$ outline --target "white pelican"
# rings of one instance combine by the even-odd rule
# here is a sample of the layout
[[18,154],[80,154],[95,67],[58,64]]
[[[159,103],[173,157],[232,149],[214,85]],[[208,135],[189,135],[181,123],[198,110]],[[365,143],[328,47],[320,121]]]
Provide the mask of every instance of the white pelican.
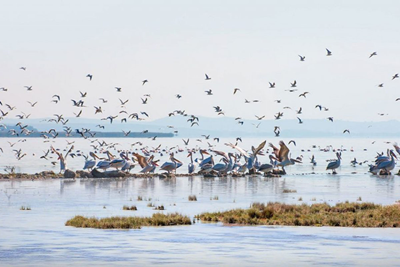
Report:
[[335,169],[339,168],[341,163],[341,153],[337,152],[336,154],[337,158],[337,160],[331,162],[327,165],[326,170],[330,169],[331,171],[332,169],[332,174],[336,174],[336,173]]
[[182,162],[178,160],[174,157],[174,153],[171,153],[170,156],[171,162],[166,162],[159,168],[162,170],[164,170],[168,172],[169,174],[172,170],[173,171],[176,173],[176,169],[182,166]]

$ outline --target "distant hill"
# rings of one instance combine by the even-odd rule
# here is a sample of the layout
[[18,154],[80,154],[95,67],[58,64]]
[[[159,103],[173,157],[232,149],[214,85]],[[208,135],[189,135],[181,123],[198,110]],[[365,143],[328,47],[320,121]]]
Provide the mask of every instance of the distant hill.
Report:
[[[273,130],[275,126],[279,126],[281,132],[280,137],[304,137],[387,137],[400,136],[400,122],[396,120],[385,121],[381,122],[364,122],[338,121],[331,122],[327,120],[309,120],[305,119],[303,124],[299,124],[297,120],[243,120],[243,125],[239,124],[235,118],[225,117],[215,118],[199,117],[198,125],[191,127],[191,123],[187,121],[190,117],[184,116],[173,116],[151,121],[129,121],[126,123],[115,122],[111,124],[107,121],[101,121],[92,119],[78,118],[69,118],[68,125],[72,130],[86,128],[98,133],[97,136],[101,137],[105,137],[110,134],[116,137],[123,137],[122,130],[132,132],[128,137],[148,137],[156,135],[160,136],[171,137],[175,136],[182,137],[198,137],[202,135],[208,135],[222,137],[275,137]],[[24,125],[29,125],[29,129],[39,131],[47,131],[52,128],[59,132],[63,132],[65,125],[46,122],[42,119],[30,119],[22,121]],[[3,123],[16,130],[20,129],[14,125],[20,120],[12,119],[4,119]],[[139,134],[145,130],[150,132],[144,136]],[[100,124],[106,127],[103,130],[96,126]],[[350,134],[342,132],[346,129],[350,130]]]

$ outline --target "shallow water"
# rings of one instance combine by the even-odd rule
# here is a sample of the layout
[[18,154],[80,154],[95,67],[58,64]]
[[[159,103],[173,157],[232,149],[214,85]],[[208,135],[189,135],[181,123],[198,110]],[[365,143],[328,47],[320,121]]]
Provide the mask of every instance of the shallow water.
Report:
[[[235,208],[246,208],[253,202],[281,201],[287,203],[305,203],[327,202],[331,204],[344,200],[355,201],[360,197],[364,200],[384,204],[391,204],[400,199],[400,178],[391,176],[385,178],[363,174],[348,174],[333,175],[322,174],[306,175],[290,174],[280,178],[249,177],[239,178],[219,178],[181,177],[173,179],[150,178],[146,179],[81,179],[75,180],[54,179],[39,181],[0,181],[0,266],[22,265],[39,266],[51,264],[69,266],[73,264],[86,265],[131,265],[200,266],[207,265],[232,266],[247,266],[284,265],[288,266],[331,265],[400,266],[400,256],[397,252],[400,245],[400,229],[363,229],[359,228],[235,226],[231,227],[209,223],[199,223],[189,226],[159,227],[145,227],[139,230],[116,230],[80,229],[64,226],[66,221],[76,215],[103,217],[118,215],[133,215],[146,216],[156,212],[178,212],[192,217],[204,211],[219,211]],[[150,202],[165,206],[166,211],[156,211],[146,205]],[[122,205],[136,205],[139,211],[122,211]],[[197,202],[188,202],[188,195],[197,195]],[[31,211],[21,211],[20,206],[31,206]],[[283,193],[284,189],[297,190],[297,193]],[[138,196],[142,196],[144,201],[137,201]],[[211,199],[218,195],[218,200]]]

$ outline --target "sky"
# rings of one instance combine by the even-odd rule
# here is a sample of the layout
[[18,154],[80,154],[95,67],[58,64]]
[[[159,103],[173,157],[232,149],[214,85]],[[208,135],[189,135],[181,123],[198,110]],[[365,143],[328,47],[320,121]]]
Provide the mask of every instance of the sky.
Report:
[[[220,106],[227,117],[240,117],[245,120],[265,115],[265,119],[274,119],[274,113],[284,111],[283,119],[323,119],[331,116],[339,120],[362,121],[399,120],[400,101],[395,101],[400,95],[400,79],[392,80],[392,76],[400,71],[400,1],[151,1],[56,1],[0,0],[2,14],[0,18],[0,86],[9,90],[0,92],[1,110],[6,111],[5,102],[17,108],[8,115],[12,117],[23,112],[34,118],[52,117],[56,113],[68,117],[75,116],[82,108],[73,107],[71,99],[81,100],[79,91],[87,93],[81,118],[100,118],[118,114],[123,109],[130,113],[144,111],[150,115],[147,121],[162,118],[175,110],[182,110],[198,116],[219,117],[212,107]],[[94,115],[94,106],[101,106],[104,113]],[[146,105],[141,104],[145,94],[151,94]],[[61,101],[56,104],[52,101],[55,94],[60,95]],[[319,111],[315,105],[327,107],[329,111]],[[276,89],[269,88],[269,82],[276,82]],[[120,100],[129,100],[125,107],[121,107]],[[297,80],[297,88],[291,88],[291,82]],[[85,76],[90,73],[94,76],[92,82]],[[301,116],[295,113],[301,106],[303,110]],[[326,56],[326,47],[332,52],[332,56]],[[306,99],[298,95],[304,92],[308,92]],[[212,97],[204,92],[210,89],[213,93]],[[105,105],[98,98],[109,99]],[[245,104],[245,99],[259,101]],[[205,72],[210,76],[212,80],[205,80]],[[28,102],[39,102],[32,108]],[[28,91],[23,86],[32,86],[32,91]],[[233,88],[241,89],[234,96]],[[118,93],[115,87],[122,87],[122,92]],[[306,56],[303,63],[298,55]],[[376,50],[377,56],[369,57]],[[141,85],[145,78],[149,83]],[[288,89],[298,89],[294,93]],[[383,88],[377,86],[384,82]]]

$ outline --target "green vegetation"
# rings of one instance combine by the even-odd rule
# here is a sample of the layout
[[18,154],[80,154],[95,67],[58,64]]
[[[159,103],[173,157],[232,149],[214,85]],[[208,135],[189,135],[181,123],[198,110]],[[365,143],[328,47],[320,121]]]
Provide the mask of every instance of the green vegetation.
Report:
[[110,229],[139,229],[144,226],[163,226],[186,225],[191,225],[191,221],[189,217],[177,213],[169,214],[165,215],[160,213],[152,214],[152,217],[117,217],[101,218],[101,219],[93,217],[91,218],[81,216],[77,216],[67,221],[65,225],[69,226],[87,228]]
[[195,216],[204,222],[222,222],[228,224],[255,225],[277,225],[300,226],[330,226],[353,227],[400,227],[400,205],[394,205],[384,206],[371,203],[339,203],[332,207],[326,203],[307,205],[308,204],[294,205],[271,202],[267,204],[255,203],[248,209],[236,209],[223,212],[205,213]]
[[196,195],[189,195],[188,200],[191,201],[197,201],[197,199]]
[[133,205],[134,206],[128,206],[124,205],[123,208],[123,210],[132,210],[136,211],[137,209],[137,207]]

